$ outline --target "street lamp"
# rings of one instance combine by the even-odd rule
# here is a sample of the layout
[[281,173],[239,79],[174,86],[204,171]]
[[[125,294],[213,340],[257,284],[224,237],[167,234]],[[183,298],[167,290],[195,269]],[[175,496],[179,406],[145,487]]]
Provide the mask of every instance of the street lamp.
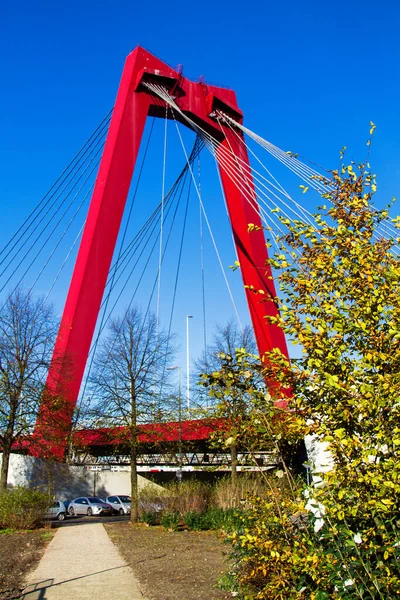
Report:
[[177,369],[178,373],[178,424],[179,422],[178,429],[178,466],[177,477],[178,481],[182,481],[182,426],[181,393],[181,366],[171,366],[166,369],[170,371]]
[[189,319],[191,319],[194,317],[191,315],[186,315],[186,376],[187,380],[186,383],[187,391],[186,389],[187,405],[187,409],[188,415],[190,418],[190,372],[189,349]]

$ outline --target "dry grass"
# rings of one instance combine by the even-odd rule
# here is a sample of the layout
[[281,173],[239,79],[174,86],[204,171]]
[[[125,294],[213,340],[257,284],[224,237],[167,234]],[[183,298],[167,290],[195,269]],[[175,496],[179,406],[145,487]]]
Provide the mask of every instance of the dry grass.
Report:
[[263,476],[258,473],[253,473],[249,474],[242,474],[238,477],[237,486],[233,486],[230,478],[224,478],[217,483],[214,489],[214,501],[215,505],[222,509],[237,508],[241,507],[245,499],[250,496],[265,496],[268,489],[268,486]]
[[163,492],[147,486],[140,492],[140,502],[142,511],[163,510],[181,514],[185,514],[192,511],[200,513],[204,511],[212,504],[213,490],[211,486],[194,480],[189,480],[181,483],[175,482],[166,485]]

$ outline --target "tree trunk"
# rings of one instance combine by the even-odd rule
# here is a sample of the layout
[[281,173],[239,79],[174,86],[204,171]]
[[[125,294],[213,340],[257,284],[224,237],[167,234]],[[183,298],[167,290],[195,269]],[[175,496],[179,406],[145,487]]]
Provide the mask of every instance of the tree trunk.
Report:
[[232,487],[236,489],[237,481],[237,446],[235,441],[234,443],[232,443],[230,447],[231,459],[231,479]]
[[0,492],[4,492],[7,488],[7,484],[9,465],[12,444],[7,440],[3,439],[2,444],[2,462],[1,466],[0,485]]
[[21,394],[21,389],[19,388],[16,394],[9,393],[10,401],[9,399],[10,412],[7,427],[2,437],[2,462],[0,480],[0,492],[7,490],[7,483],[11,451],[13,442],[14,442],[13,435],[15,425],[18,403],[18,399]]
[[132,437],[131,442],[130,454],[131,464],[131,522],[135,524],[138,520],[138,485],[137,462],[137,449],[136,430]]

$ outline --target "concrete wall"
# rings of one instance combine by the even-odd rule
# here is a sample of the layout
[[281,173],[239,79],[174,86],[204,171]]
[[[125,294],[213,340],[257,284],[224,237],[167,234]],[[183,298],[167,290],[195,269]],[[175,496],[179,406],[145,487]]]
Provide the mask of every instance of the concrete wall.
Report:
[[[56,462],[43,460],[27,456],[12,454],[10,460],[10,466],[8,476],[8,486],[15,486],[19,485],[46,489],[50,487],[53,491],[55,497],[61,500],[70,500],[80,496],[97,496],[101,498],[109,495],[120,494],[130,495],[130,471],[115,472],[107,471],[91,471],[82,466],[70,466]],[[139,488],[153,484],[143,477],[138,476]],[[0,465],[3,456],[0,452]]]
[[310,465],[313,482],[318,484],[321,480],[321,474],[329,471],[333,469],[334,465],[333,457],[329,450],[329,445],[325,442],[320,441],[313,435],[307,435],[305,438],[305,444],[308,457],[308,461]]

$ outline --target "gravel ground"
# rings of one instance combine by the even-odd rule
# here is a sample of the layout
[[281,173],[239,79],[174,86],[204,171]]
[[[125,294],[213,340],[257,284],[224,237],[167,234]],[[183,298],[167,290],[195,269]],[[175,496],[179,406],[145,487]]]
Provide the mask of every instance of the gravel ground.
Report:
[[0,531],[0,600],[6,600],[19,598],[25,585],[25,577],[37,564],[42,556],[46,546],[53,537],[54,533],[47,529],[34,531],[6,533]]
[[190,531],[170,532],[160,527],[151,527],[122,523],[104,524],[109,536],[117,546],[138,580],[143,594],[150,600],[227,600],[232,598],[231,594],[218,589],[217,580],[227,569],[226,554],[228,549],[218,538],[215,532],[194,532]]

